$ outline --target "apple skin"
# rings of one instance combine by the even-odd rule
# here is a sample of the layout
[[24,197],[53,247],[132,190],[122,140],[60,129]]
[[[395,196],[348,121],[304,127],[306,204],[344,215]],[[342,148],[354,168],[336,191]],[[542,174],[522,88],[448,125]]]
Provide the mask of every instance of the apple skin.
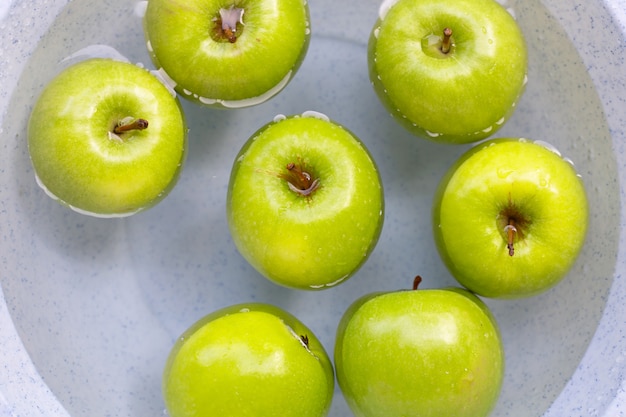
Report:
[[[334,376],[332,364],[325,350],[314,334],[294,316],[275,306],[257,303],[235,305],[218,310],[206,316],[189,328],[175,344],[170,353],[163,376],[163,394],[170,417],[241,416],[321,417],[327,415],[332,400],[334,385]],[[309,339],[305,344],[302,335]]]
[[[28,148],[38,181],[48,194],[62,203],[81,213],[103,217],[127,216],[152,206],[165,197],[176,183],[185,158],[187,129],[179,102],[159,80],[147,71],[132,64],[108,59],[93,58],[74,65],[64,70],[47,85],[32,110],[28,126]],[[143,118],[150,122],[146,129],[127,132],[113,138],[112,131],[116,123],[126,117]]]
[[[183,97],[202,105],[225,108],[250,106],[264,102],[282,90],[297,72],[306,54],[310,39],[309,14],[307,2],[303,0],[254,1],[250,0],[229,1],[219,0],[149,0],[144,20],[144,30],[149,52],[154,64],[165,72],[175,85],[175,89]],[[211,29],[220,14],[220,9],[228,9],[232,4],[244,9],[243,25],[238,25],[237,40],[233,43],[214,39]]]
[[[523,93],[527,78],[527,51],[523,34],[514,18],[494,0],[458,0],[453,2],[434,0],[387,0],[381,5],[380,16],[371,33],[368,46],[369,75],[375,91],[386,108],[399,123],[416,135],[436,142],[456,144],[474,142],[492,135],[510,118],[519,99]],[[449,53],[445,54],[438,49],[446,27],[451,28],[453,45]],[[433,40],[434,45],[428,45],[428,39]]]
[[[573,165],[546,144],[522,139],[502,138],[489,140],[469,150],[451,167],[440,183],[433,204],[433,226],[436,245],[445,264],[461,285],[482,296],[498,298],[520,298],[539,294],[554,286],[566,275],[578,256],[584,244],[588,223],[588,203],[584,186]],[[509,236],[506,229],[508,217],[514,218],[518,232],[513,235],[513,256],[508,251]]]
[[437,417],[443,416],[470,417],[487,416],[497,402],[503,381],[504,354],[499,331],[495,319],[483,302],[468,291],[458,288],[373,293],[360,298],[347,309],[338,326],[334,356],[338,383],[350,408],[357,417],[390,417],[394,416]]
[[[306,112],[302,115],[277,118],[263,127],[251,137],[238,154],[233,166],[227,194],[227,218],[233,240],[240,253],[257,271],[275,283],[292,288],[314,290],[335,286],[352,276],[365,261],[377,243],[383,224],[384,201],[382,183],[375,162],[359,139],[345,128],[315,112]],[[319,188],[308,196],[300,195],[291,190],[283,175],[288,173],[286,166],[291,163],[304,166],[319,181]]]

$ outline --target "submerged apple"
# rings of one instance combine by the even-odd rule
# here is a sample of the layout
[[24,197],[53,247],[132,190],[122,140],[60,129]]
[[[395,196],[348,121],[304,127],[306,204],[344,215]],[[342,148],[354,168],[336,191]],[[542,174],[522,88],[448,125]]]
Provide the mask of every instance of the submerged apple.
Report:
[[461,0],[451,1],[429,0],[385,0],[381,6],[379,17],[370,36],[368,50],[369,74],[375,90],[384,105],[394,117],[411,132],[433,141],[449,143],[465,143],[477,141],[495,133],[511,116],[525,86],[527,70],[527,52],[523,33],[513,17],[496,0]]
[[440,255],[453,276],[463,285],[477,294],[490,297],[513,298],[535,295],[555,285],[564,277],[575,261],[584,243],[588,224],[588,204],[583,184],[571,162],[563,158],[553,147],[541,142],[534,142],[523,139],[494,139],[479,145],[465,153],[455,165],[451,167],[439,185],[433,208],[434,235]]
[[254,134],[243,147],[235,160],[228,189],[227,204],[227,218],[233,240],[243,257],[262,274],[278,284],[298,289],[322,289],[336,285],[346,280],[365,262],[376,245],[383,223],[383,190],[376,164],[361,141],[345,128],[316,112],[306,112],[302,115],[277,118]]
[[45,88],[31,112],[28,128],[28,148],[38,182],[49,195],[75,210],[85,214],[106,217],[130,215],[153,205],[165,197],[175,184],[185,157],[187,131],[183,114],[178,101],[160,81],[146,70],[129,63],[97,58],[81,62],[64,70]]
[[348,404],[357,417],[417,416],[422,417],[452,416],[457,417],[486,417],[493,408],[499,396],[503,379],[504,357],[500,334],[495,319],[482,301],[464,289],[446,288],[447,289],[414,290],[369,294],[357,300],[347,309],[338,326],[334,356],[338,382]]
[[163,393],[168,413],[170,417],[243,416],[322,417],[328,413],[333,396],[334,376],[332,365],[326,352],[314,334],[294,316],[279,308],[268,304],[250,303],[231,306],[211,313],[186,330],[171,350],[163,376]]
[[300,0],[149,0],[144,20],[148,49],[155,64],[175,86],[176,91],[184,97],[201,104],[218,107],[243,107],[261,103],[272,97],[284,88],[296,73],[307,51],[310,38],[309,15],[307,1]]

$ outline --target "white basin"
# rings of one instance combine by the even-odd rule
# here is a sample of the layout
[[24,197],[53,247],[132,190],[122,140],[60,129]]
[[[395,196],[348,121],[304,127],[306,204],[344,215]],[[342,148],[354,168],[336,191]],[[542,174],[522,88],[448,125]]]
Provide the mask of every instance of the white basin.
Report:
[[[443,146],[412,137],[393,121],[378,101],[367,78],[366,41],[378,13],[379,0],[310,0],[313,35],[309,52],[298,74],[280,95],[260,106],[232,111],[212,110],[184,102],[190,129],[189,156],[178,185],[164,201],[152,209],[124,219],[96,219],[75,213],[49,199],[36,184],[26,149],[26,128],[29,111],[42,88],[62,67],[61,60],[81,50],[84,58],[116,51],[131,61],[150,67],[140,21],[141,4],[125,0],[4,0],[0,5],[0,416],[158,416],[165,412],[159,384],[165,359],[173,342],[186,327],[213,310],[236,302],[263,301],[282,306],[307,323],[332,353],[337,322],[351,301],[370,291],[408,288],[417,273],[424,277],[423,288],[456,285],[437,255],[431,232],[430,213],[433,192],[442,174],[467,147]],[[492,416],[626,416],[626,194],[626,0],[509,1],[504,5],[515,14],[527,38],[530,56],[528,88],[514,115],[497,136],[521,136],[552,143],[573,160],[586,185],[591,205],[590,232],[583,253],[569,275],[555,288],[539,296],[518,301],[488,300],[503,333],[507,364],[502,396]],[[278,287],[258,275],[237,252],[229,236],[225,218],[225,195],[231,164],[240,147],[255,130],[278,114],[300,113],[316,109],[347,126],[365,142],[380,167],[386,194],[386,222],[378,245],[364,267],[345,284],[320,292],[301,292]],[[351,416],[338,387],[330,416]]]

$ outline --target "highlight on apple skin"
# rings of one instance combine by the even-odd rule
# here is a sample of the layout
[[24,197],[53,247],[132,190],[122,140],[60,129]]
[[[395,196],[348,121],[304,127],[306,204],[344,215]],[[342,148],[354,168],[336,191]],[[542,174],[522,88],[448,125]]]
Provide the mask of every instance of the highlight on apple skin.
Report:
[[484,142],[466,152],[448,171],[440,183],[433,204],[433,229],[436,246],[446,266],[459,283],[479,295],[497,298],[516,298],[532,296],[548,290],[564,278],[575,262],[584,245],[588,226],[588,203],[584,185],[572,162],[561,155],[557,149],[545,142],[514,138],[500,138]]
[[355,273],[368,258],[376,245],[382,228],[384,216],[383,186],[375,161],[361,141],[347,129],[320,113],[311,111],[288,117],[280,115],[251,136],[235,159],[228,188],[227,201],[227,219],[232,238],[241,255],[261,274],[275,283],[292,288],[314,290],[330,288],[343,282]]
[[153,206],[164,198],[177,182],[186,155],[187,129],[183,112],[175,95],[150,72],[131,63],[101,58],[92,58],[67,67],[44,88],[31,113],[28,126],[28,148],[37,182],[49,196],[80,213],[100,217],[119,217],[128,216]]

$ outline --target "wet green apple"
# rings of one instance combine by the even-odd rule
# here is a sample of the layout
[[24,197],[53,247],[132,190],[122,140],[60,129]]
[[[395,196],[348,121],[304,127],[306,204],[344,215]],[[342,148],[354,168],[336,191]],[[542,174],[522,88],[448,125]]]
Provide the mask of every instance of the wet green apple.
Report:
[[289,287],[301,289],[323,289],[337,285],[353,275],[366,260],[378,241],[383,222],[383,190],[377,166],[362,142],[343,126],[316,112],[306,112],[301,115],[286,117],[281,115],[254,133],[236,157],[229,182],[227,201],[227,218],[232,238],[239,251],[260,273],[274,282]]
[[444,143],[469,143],[491,136],[508,120],[523,92],[527,79],[527,51],[522,31],[514,18],[496,0],[461,0],[451,1],[429,0],[387,0],[382,3],[378,19],[371,33],[368,49],[369,73],[375,91],[392,116],[410,131],[422,137]]
[[577,258],[584,244],[588,223],[588,203],[584,186],[571,161],[566,159],[553,147],[544,142],[508,138],[490,140],[469,150],[451,167],[440,183],[433,205],[433,217],[434,235],[440,255],[453,276],[463,285],[475,293],[488,297],[517,298],[538,294],[556,285],[567,273]]
[[485,417],[490,413],[498,399],[503,379],[504,357],[500,334],[494,317],[480,299],[464,289],[447,287],[446,289],[410,290],[369,294],[357,300],[347,309],[338,326],[334,356],[338,383],[350,408],[357,417],[382,417],[399,416],[432,417],[448,416],[461,417]]
[[295,75],[307,51],[310,38],[309,13],[306,0],[150,0],[144,18],[144,26],[148,49],[155,64],[183,97],[205,105],[217,107],[243,107],[262,103],[281,91]]
[[38,183],[53,198],[81,213],[103,217],[127,216],[152,206],[165,197],[177,181],[185,156],[187,131],[182,110],[174,94],[148,71],[132,64],[108,59],[93,58],[76,64],[65,69],[47,85],[35,104],[28,125],[28,147]]
[[163,376],[163,393],[169,417],[242,416],[321,417],[327,415],[332,399],[334,384],[334,373],[329,357],[316,336],[294,316],[278,307],[266,304],[251,303],[235,305],[218,310],[204,317],[188,329],[176,342],[170,353]]

